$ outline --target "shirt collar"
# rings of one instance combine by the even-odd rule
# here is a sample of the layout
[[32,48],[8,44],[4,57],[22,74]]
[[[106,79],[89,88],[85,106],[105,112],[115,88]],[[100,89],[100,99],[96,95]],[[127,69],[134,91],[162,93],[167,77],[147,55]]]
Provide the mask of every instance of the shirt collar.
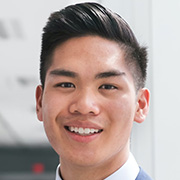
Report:
[[61,164],[59,164],[56,170],[56,176],[55,180],[62,180],[60,177],[59,171],[60,165]]
[[139,167],[133,155],[130,153],[129,157],[125,164],[119,169],[112,174],[113,175],[108,176],[105,180],[117,180],[121,179],[130,180],[135,180],[139,172]]
[[[131,180],[135,180],[139,172],[139,167],[133,155],[130,153],[129,157],[125,164],[119,169],[112,174],[104,180],[117,180],[122,179]],[[54,180],[63,180],[60,177],[59,173],[59,169],[60,165],[58,165],[56,172],[56,179]]]

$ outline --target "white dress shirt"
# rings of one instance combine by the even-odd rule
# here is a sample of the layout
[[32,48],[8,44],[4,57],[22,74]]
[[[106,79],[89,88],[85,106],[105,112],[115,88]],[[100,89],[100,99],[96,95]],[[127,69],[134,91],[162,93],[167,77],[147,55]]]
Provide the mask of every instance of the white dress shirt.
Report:
[[[133,155],[130,153],[129,157],[125,164],[119,169],[112,174],[103,180],[135,180],[139,172],[139,167]],[[60,165],[58,165],[56,172],[56,179],[54,180],[63,180],[60,177],[59,173],[59,169]]]

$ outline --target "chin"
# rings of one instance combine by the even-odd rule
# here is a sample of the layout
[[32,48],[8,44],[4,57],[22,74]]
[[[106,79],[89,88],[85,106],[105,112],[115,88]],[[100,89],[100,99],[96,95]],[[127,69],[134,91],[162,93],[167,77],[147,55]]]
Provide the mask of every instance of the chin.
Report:
[[[68,158],[62,158],[67,161],[65,162],[69,161],[72,165],[73,164],[77,166],[84,167],[89,167],[93,166],[93,167],[100,163],[102,160],[98,158],[95,157],[95,153],[90,152],[90,153],[87,152],[86,154],[85,152],[81,153],[80,152],[76,154],[74,152],[73,155],[69,155],[65,156]],[[101,154],[98,155],[102,158]]]

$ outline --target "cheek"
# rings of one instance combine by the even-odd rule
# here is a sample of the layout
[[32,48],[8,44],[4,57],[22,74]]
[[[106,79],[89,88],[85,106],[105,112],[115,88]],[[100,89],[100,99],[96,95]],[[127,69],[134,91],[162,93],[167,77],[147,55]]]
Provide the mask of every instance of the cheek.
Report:
[[123,97],[118,100],[112,101],[107,104],[106,108],[109,113],[109,114],[113,115],[117,118],[120,119],[118,118],[122,119],[124,117],[125,119],[129,119],[130,117],[134,115],[135,110],[135,106],[134,102],[130,99],[126,98],[128,97]]
[[[48,138],[52,136],[52,134],[58,132],[59,125],[57,123],[57,119],[58,115],[64,111],[64,105],[63,100],[60,99],[53,95],[53,94],[48,93],[43,97],[42,106],[42,114],[43,122],[46,133],[48,137]],[[63,107],[62,105],[63,103]]]
[[42,104],[43,112],[43,119],[47,121],[54,121],[58,115],[60,113],[65,109],[66,103],[67,102],[64,98],[60,96],[56,93],[46,93],[44,97],[43,98]]
[[107,108],[106,106],[106,111],[108,116],[109,122],[111,125],[116,131],[115,131],[117,134],[120,133],[123,135],[124,132],[130,133],[134,119],[135,111],[134,101],[133,103],[130,98],[124,97],[125,98],[121,98],[118,102],[117,100],[113,102],[108,103]]

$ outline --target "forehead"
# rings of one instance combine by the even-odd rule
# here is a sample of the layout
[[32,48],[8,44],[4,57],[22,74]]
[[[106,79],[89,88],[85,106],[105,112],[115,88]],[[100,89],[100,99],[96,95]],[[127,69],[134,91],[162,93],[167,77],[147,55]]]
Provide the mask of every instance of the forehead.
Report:
[[123,51],[118,43],[98,36],[85,36],[83,37],[71,38],[55,48],[52,59],[52,66],[62,66],[70,63],[73,67],[73,65],[77,65],[79,63],[83,64],[84,63],[88,64],[92,66],[102,65],[107,66],[118,66],[119,64],[123,65],[124,63],[124,51]]

